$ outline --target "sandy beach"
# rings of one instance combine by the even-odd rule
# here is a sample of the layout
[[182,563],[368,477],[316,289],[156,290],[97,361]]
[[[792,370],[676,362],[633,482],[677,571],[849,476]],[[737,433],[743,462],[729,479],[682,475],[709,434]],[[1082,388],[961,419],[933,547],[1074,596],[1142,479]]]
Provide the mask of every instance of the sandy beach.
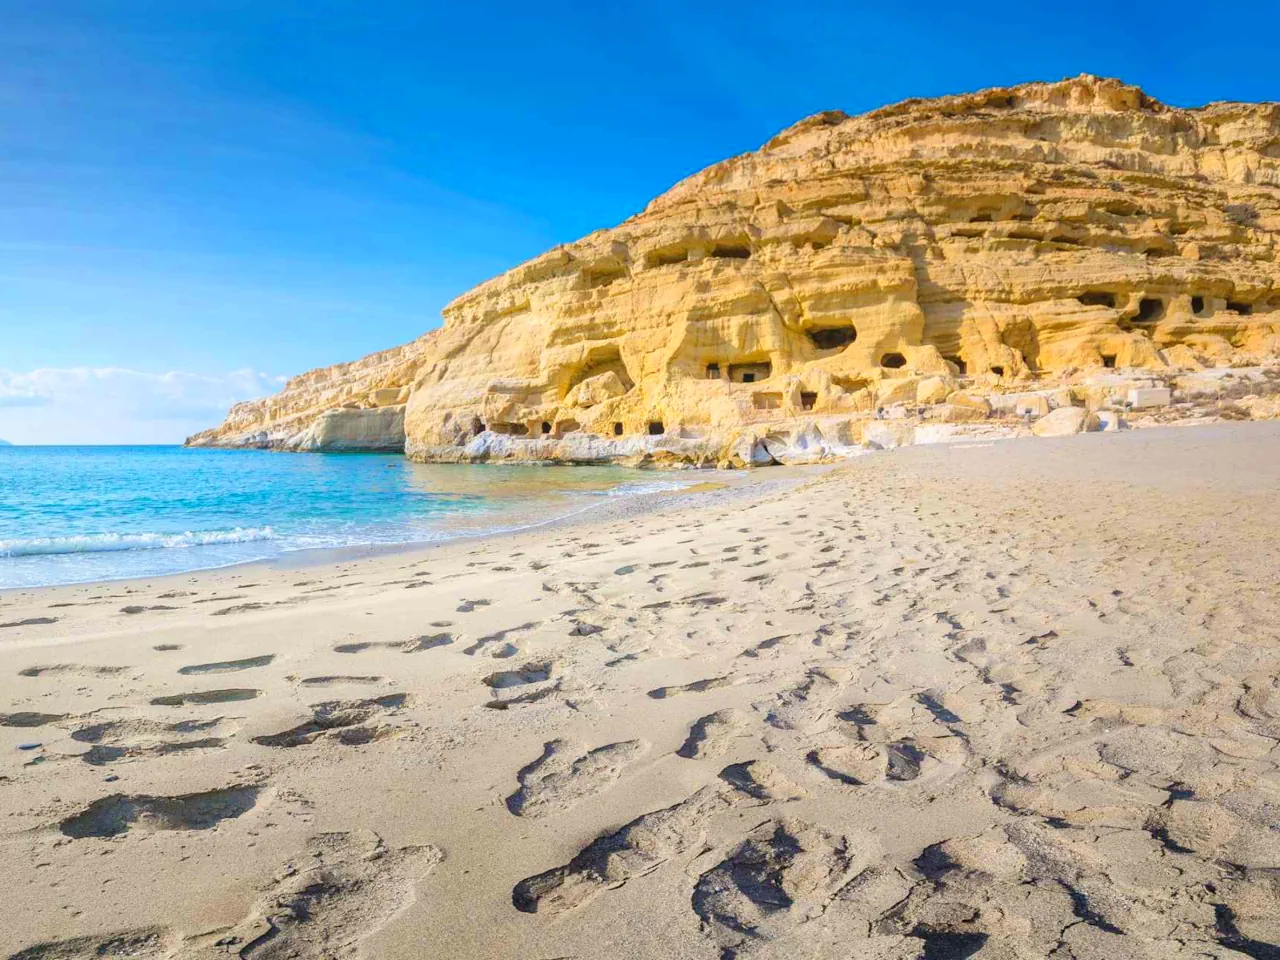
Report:
[[745,483],[668,495],[657,508],[607,513],[517,534],[305,567],[240,567],[168,578],[0,593],[1,955],[14,958],[748,958],[1231,958],[1280,956],[1277,742],[1280,738],[1280,426],[1236,424],[903,449],[808,473],[774,468]]

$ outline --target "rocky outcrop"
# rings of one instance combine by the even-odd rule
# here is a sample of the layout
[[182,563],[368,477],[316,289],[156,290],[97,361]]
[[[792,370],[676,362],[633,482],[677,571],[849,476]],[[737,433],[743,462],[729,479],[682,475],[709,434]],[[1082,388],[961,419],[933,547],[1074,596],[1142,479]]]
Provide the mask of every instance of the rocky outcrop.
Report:
[[414,378],[435,334],[430,333],[407,345],[376,353],[354,362],[317,369],[290,379],[282,391],[268,398],[235,404],[222,425],[188,438],[188,446],[233,446],[291,450],[404,451],[404,409]]
[[[1280,351],[1280,104],[1216,104],[1193,110],[1171,108],[1118,81],[1084,77],[931,100],[910,101],[853,118],[834,111],[807,118],[753,152],[712,166],[677,185],[625,223],[549,252],[467,292],[445,308],[443,328],[398,350],[295,378],[280,396],[234,408],[226,424],[192,441],[324,448],[316,420],[342,404],[359,409],[404,403],[405,450],[424,460],[542,459],[746,464],[838,455],[903,431],[878,419],[876,412],[906,406],[953,430],[995,414],[1036,417],[1065,402],[1088,402],[1078,385],[1100,375],[1164,376],[1170,372],[1265,363]],[[1035,411],[1001,409],[1000,396],[1033,391],[1055,395]]]

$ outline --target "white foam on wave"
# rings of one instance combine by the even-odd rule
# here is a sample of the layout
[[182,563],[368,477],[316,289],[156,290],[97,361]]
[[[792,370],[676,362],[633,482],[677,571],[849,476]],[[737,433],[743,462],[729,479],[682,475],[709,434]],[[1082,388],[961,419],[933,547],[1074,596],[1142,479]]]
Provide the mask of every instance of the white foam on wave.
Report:
[[6,558],[163,549],[178,549],[202,546],[272,540],[276,534],[271,526],[257,527],[239,527],[223,530],[189,531],[178,533],[102,534],[57,537],[21,538],[0,540],[0,557]]
[[683,476],[678,478],[630,481],[604,491],[604,495],[610,497],[626,497],[658,493],[679,491],[706,481],[706,476],[699,476],[693,477]]

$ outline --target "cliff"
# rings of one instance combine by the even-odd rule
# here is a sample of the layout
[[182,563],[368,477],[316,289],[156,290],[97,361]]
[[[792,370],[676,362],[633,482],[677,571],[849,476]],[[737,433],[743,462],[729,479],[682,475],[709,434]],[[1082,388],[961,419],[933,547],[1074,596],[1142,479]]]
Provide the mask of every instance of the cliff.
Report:
[[[1223,103],[1192,110],[1169,107],[1118,81],[1084,77],[893,105],[855,118],[833,111],[802,120],[755,151],[717,164],[676,185],[623,224],[550,251],[464,294],[444,309],[444,327],[402,348],[293,379],[280,395],[234,408],[226,423],[190,442],[314,449],[362,447],[368,410],[402,405],[405,452],[423,460],[535,459],[738,464],[832,455],[878,437],[877,409],[906,405],[909,416],[941,425],[983,421],[992,410],[1027,413],[999,399],[1006,394],[1045,393],[1044,409],[1078,402],[1103,407],[1134,385],[1158,386],[1182,371],[1267,364],[1280,352],[1280,105]],[[374,446],[396,447],[396,416],[368,431]]]
[[428,351],[433,335],[429,333],[406,345],[367,356],[360,360],[313,370],[290,379],[281,392],[264,399],[235,404],[222,425],[189,437],[185,443],[190,446],[233,446],[296,450],[404,451],[404,408],[423,355]]

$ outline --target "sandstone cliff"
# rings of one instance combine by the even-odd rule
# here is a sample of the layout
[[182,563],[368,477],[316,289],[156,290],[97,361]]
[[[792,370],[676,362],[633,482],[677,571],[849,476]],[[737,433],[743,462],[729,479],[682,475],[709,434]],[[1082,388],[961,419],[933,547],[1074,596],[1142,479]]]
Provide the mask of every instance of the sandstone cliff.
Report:
[[186,443],[191,446],[236,446],[299,450],[404,451],[404,410],[421,358],[435,335],[431,332],[409,344],[367,356],[360,360],[318,369],[291,378],[280,393],[264,399],[236,404],[222,425],[189,437]]
[[[1225,103],[1194,109],[1171,108],[1118,81],[1084,77],[930,100],[909,101],[855,118],[833,111],[802,120],[754,152],[716,164],[676,185],[623,224],[551,251],[465,293],[444,310],[444,327],[403,348],[295,378],[277,397],[237,406],[223,426],[192,439],[194,443],[274,445],[298,449],[361,447],[367,409],[404,404],[404,446],[410,456],[427,460],[534,459],[749,463],[832,455],[875,438],[877,410],[903,404],[938,424],[984,421],[1002,394],[1041,391],[1046,406],[1108,403],[1106,384],[1123,374],[1166,377],[1182,370],[1269,363],[1280,350],[1280,105]],[[394,416],[370,433],[392,441]]]

